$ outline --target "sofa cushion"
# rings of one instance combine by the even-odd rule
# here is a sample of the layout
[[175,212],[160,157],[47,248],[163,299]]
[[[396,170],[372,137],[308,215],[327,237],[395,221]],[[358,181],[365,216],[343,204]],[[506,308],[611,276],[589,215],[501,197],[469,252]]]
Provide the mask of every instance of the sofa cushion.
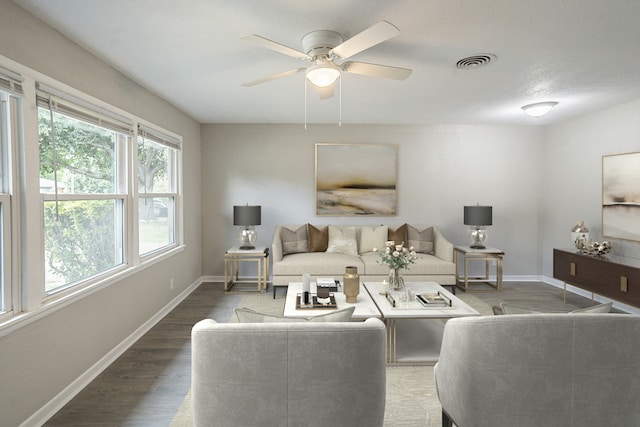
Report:
[[291,318],[262,313],[244,307],[235,309],[235,313],[240,323],[279,323],[302,322],[341,322],[350,321],[355,307],[352,306],[347,308],[338,310],[328,313],[307,318]]
[[352,255],[357,255],[358,253],[356,237],[356,227],[342,227],[330,225],[328,228],[329,230],[329,240],[326,252],[333,253],[340,253]]
[[307,228],[309,241],[309,252],[325,252],[327,248],[328,244],[328,227],[321,229],[317,228],[311,224],[307,224]]
[[421,253],[432,254],[434,246],[434,238],[433,227],[428,227],[423,230],[420,230],[410,225],[408,227],[408,241],[407,245],[410,247],[413,247],[416,252]]
[[408,226],[406,223],[401,226],[395,229],[388,228],[388,235],[387,240],[392,241],[398,244],[404,243],[406,246],[408,243]]
[[[455,264],[441,259],[432,255],[424,254],[418,254],[414,264],[411,264],[408,269],[403,270],[403,274],[412,275],[451,275],[455,274]],[[368,275],[388,275],[390,269],[388,265],[380,263],[380,256],[376,253],[367,253],[360,256],[364,264],[364,272]]]
[[308,234],[306,225],[304,225],[295,230],[291,230],[285,227],[282,227],[280,233],[282,244],[283,255],[294,253],[308,252],[309,247]]
[[280,261],[273,263],[273,275],[300,276],[305,273],[310,273],[314,276],[340,277],[345,274],[345,266],[356,266],[360,275],[364,270],[364,264],[359,256],[350,255],[338,253],[332,253],[326,252],[322,253],[308,252],[310,253],[289,254]]
[[375,249],[381,249],[385,247],[385,243],[388,238],[388,227],[384,224],[379,226],[362,226],[360,233],[360,239],[358,249],[360,254],[371,252]]

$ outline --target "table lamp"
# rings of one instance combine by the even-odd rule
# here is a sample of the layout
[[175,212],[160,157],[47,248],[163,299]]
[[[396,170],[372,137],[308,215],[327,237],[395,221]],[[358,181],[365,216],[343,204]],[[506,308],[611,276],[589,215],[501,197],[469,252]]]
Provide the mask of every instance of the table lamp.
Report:
[[261,206],[251,206],[247,204],[243,206],[234,206],[233,217],[234,225],[241,226],[239,237],[239,240],[241,244],[240,249],[244,250],[255,249],[255,244],[257,240],[257,233],[255,230],[254,225],[261,225]]
[[468,235],[469,237],[470,247],[476,249],[486,249],[485,243],[487,238],[486,227],[492,225],[492,207],[476,205],[477,206],[464,206],[464,225],[470,225]]

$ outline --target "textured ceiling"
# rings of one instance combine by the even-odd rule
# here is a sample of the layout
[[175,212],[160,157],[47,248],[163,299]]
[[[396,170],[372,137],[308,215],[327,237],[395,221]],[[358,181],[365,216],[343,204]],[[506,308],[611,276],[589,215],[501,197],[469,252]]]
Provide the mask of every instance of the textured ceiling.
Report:
[[[343,73],[341,94],[322,102],[314,91],[307,94],[307,119],[309,123],[337,123],[342,99],[342,123],[423,124],[551,124],[640,97],[640,31],[638,27],[640,0],[493,0],[489,1],[467,0],[324,0],[320,2],[247,0],[14,0],[15,2],[91,52],[203,123],[303,123],[305,119],[305,89],[303,73],[245,88],[242,83],[308,64],[242,40],[243,36],[255,33],[301,51],[301,38],[310,31],[324,29],[340,32],[345,39],[384,19],[401,29],[398,36],[353,56],[352,60],[410,68],[414,71],[407,80],[397,81]],[[454,67],[459,58],[481,53],[495,54],[498,60],[486,66],[464,71]],[[524,104],[553,100],[561,103],[545,117],[534,119],[525,116],[519,108]]]

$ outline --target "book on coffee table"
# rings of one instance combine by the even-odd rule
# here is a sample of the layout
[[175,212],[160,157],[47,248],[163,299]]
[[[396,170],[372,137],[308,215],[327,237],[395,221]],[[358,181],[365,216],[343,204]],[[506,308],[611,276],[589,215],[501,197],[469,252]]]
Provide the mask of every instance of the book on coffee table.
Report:
[[421,293],[416,295],[416,300],[426,307],[449,307],[453,304],[450,298],[440,292],[435,293]]
[[332,292],[336,292],[338,291],[339,281],[332,278],[317,278],[316,281],[316,286],[319,288],[324,288],[328,289],[328,291]]

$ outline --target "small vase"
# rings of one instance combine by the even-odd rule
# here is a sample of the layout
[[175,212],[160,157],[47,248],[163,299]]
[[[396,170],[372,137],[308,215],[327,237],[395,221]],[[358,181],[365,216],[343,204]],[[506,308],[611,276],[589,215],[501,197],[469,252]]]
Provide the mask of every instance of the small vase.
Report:
[[356,303],[359,292],[359,275],[357,272],[357,267],[353,266],[347,266],[345,273],[343,277],[343,293],[345,294],[347,303]]
[[404,288],[404,279],[401,273],[400,269],[391,269],[389,275],[389,289],[392,290],[396,290],[394,291],[400,290]]

